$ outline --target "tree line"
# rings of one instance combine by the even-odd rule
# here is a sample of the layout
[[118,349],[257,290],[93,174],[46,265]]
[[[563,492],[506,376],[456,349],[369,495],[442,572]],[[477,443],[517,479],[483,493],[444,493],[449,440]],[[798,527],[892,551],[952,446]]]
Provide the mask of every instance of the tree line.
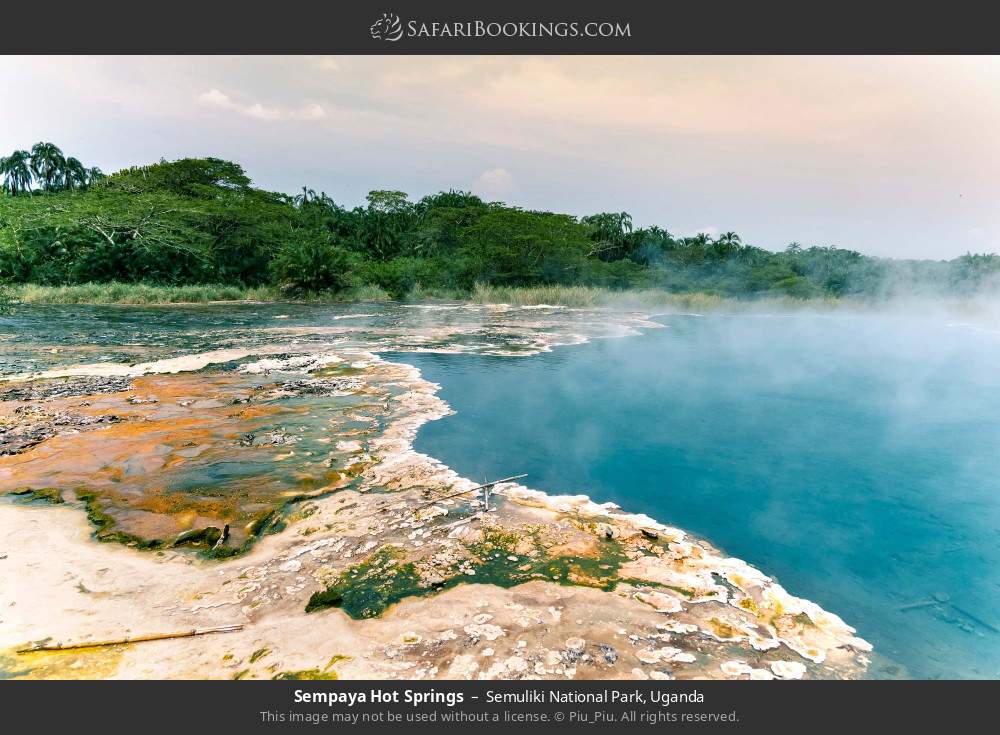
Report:
[[0,197],[0,283],[68,284],[109,281],[179,284],[278,285],[294,296],[375,285],[400,298],[416,289],[461,295],[478,283],[507,286],[554,284],[599,286],[612,289],[657,288],[675,292],[702,292],[740,298],[781,295],[800,298],[891,295],[891,291],[920,289],[930,294],[970,294],[996,289],[1000,275],[1000,256],[968,255],[949,261],[903,261],[874,258],[849,249],[792,244],[777,253],[746,243],[736,232],[679,237],[660,227],[635,227],[628,212],[605,212],[583,217],[512,207],[462,191],[439,192],[413,201],[401,190],[370,191],[364,205],[348,208],[307,187],[295,196],[256,189],[240,165],[215,158],[164,161],[103,176],[97,168],[87,169],[49,143],[1,159],[5,196]]
[[0,158],[0,174],[3,178],[3,191],[7,194],[14,196],[27,193],[64,191],[76,189],[85,189],[104,176],[98,167],[86,167],[75,157],[65,156],[61,149],[53,143],[38,142],[29,150],[17,150],[8,156]]

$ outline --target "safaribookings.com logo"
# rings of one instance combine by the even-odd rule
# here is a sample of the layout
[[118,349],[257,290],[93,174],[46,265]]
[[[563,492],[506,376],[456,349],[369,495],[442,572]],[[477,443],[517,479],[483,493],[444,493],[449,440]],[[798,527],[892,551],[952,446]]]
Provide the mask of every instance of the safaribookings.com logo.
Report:
[[402,24],[399,16],[391,13],[383,13],[382,17],[370,27],[371,37],[376,40],[381,40],[393,42],[399,40],[403,34]]
[[517,22],[488,22],[480,20],[467,21],[429,22],[410,20],[404,25],[399,16],[393,13],[383,13],[381,17],[370,26],[371,37],[376,40],[394,42],[405,36],[409,38],[610,38],[632,37],[629,21],[539,21]]

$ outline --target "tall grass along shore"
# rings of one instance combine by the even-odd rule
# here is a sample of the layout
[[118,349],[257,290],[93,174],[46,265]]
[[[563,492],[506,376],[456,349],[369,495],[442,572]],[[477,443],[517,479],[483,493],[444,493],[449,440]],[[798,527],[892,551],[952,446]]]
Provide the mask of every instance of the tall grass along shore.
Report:
[[174,285],[109,282],[56,286],[21,284],[8,287],[6,292],[9,304],[90,305],[138,305],[199,304],[225,302],[272,302],[291,301],[315,303],[385,302],[394,300],[410,303],[429,301],[467,301],[480,304],[509,304],[515,306],[551,305],[582,308],[595,307],[648,309],[658,307],[696,311],[760,305],[792,307],[797,305],[830,306],[843,302],[836,299],[812,299],[766,298],[749,301],[702,293],[673,293],[658,289],[620,291],[604,288],[580,286],[557,286],[517,287],[476,284],[471,291],[414,288],[397,299],[378,286],[368,285],[336,292],[290,294],[272,286],[244,287],[220,284]]

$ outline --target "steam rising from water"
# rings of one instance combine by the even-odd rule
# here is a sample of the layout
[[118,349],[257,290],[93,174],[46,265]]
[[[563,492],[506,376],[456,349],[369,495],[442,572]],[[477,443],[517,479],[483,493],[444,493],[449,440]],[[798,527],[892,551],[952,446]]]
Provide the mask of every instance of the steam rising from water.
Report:
[[[419,366],[427,378],[439,383],[456,416],[425,426],[416,446],[472,477],[527,471],[530,485],[551,492],[585,492],[704,535],[729,552],[771,572],[791,591],[839,611],[883,654],[917,677],[1000,675],[1000,588],[991,574],[1000,561],[1000,343],[995,304],[978,304],[964,313],[923,301],[918,308],[803,313],[661,317],[666,327],[637,337],[560,350],[525,361],[505,361],[487,357],[395,356]],[[936,596],[948,600],[907,612],[898,608]]]

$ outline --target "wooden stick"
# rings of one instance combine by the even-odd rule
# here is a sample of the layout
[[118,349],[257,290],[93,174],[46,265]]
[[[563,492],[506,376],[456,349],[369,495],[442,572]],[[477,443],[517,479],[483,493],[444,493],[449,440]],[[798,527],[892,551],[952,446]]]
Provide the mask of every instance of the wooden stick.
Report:
[[216,633],[235,632],[243,629],[243,624],[234,624],[222,626],[195,629],[177,632],[144,635],[111,640],[99,641],[74,644],[63,644],[59,643],[49,645],[43,644],[18,650],[17,654],[22,654],[40,651],[60,651],[112,646],[151,641],[189,637]]
[[441,497],[435,499],[422,505],[416,507],[413,512],[418,511],[442,501],[482,489],[492,487],[498,484],[504,483],[524,478],[528,474],[521,474],[514,476],[505,478],[490,482],[465,490]]

